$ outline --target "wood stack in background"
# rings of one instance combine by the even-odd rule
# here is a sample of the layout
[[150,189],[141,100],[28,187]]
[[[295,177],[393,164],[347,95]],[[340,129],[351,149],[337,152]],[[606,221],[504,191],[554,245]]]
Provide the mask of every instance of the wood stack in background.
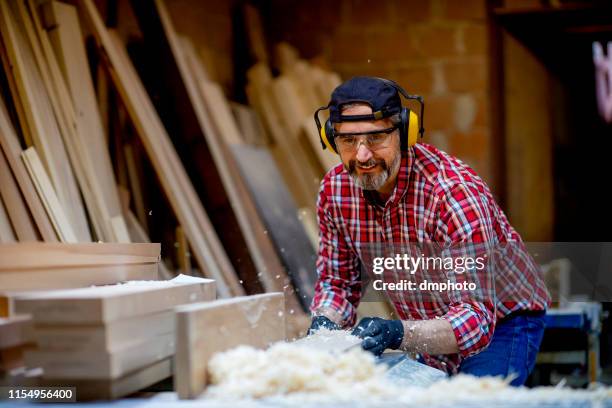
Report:
[[[338,76],[300,59],[290,45],[279,45],[277,62],[271,65],[257,13],[247,7],[249,42],[258,56],[249,73],[248,95],[251,106],[231,101],[206,69],[192,38],[184,37],[162,0],[123,1],[120,8],[138,34],[129,36],[119,27],[107,27],[117,9],[96,6],[93,1],[65,2],[53,0],[0,0],[0,171],[0,315],[10,319],[1,324],[16,334],[27,321],[15,316],[13,300],[25,292],[115,284],[126,281],[168,279],[179,273],[214,278],[219,298],[262,293],[284,293],[288,338],[303,334],[309,323],[307,309],[314,293],[317,234],[315,207],[318,185],[325,172],[339,161],[333,154],[321,150],[311,112],[327,103],[328,94],[339,81]],[[71,328],[105,347],[106,354],[91,363],[113,365],[129,353],[112,340],[131,324],[124,322],[96,322],[89,332],[83,327]],[[168,364],[159,362],[134,377],[120,377],[128,372],[109,370],[98,385],[114,397],[170,369]],[[43,350],[32,353],[30,359],[53,363],[60,336],[54,327],[43,330],[40,314],[37,323]],[[86,348],[68,347],[78,357]],[[133,315],[134,325],[149,320]],[[27,347],[27,338],[17,345],[13,336],[12,345]],[[48,369],[47,378],[58,373]]]
[[180,276],[170,281],[133,281],[118,285],[43,292],[19,297],[16,301],[17,312],[31,314],[34,326],[34,335],[39,349],[26,352],[26,363],[31,367],[41,366],[43,370],[43,383],[57,385],[76,386],[78,399],[101,398],[117,398],[148,386],[170,376],[170,362],[175,350],[175,328],[173,308],[179,305],[209,300],[216,298],[214,281],[205,279]]

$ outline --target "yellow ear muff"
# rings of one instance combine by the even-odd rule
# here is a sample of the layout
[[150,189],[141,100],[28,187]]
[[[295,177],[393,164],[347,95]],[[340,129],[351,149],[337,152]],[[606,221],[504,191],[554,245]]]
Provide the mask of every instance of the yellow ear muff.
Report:
[[416,144],[418,140],[418,131],[419,127],[418,122],[418,116],[413,112],[409,110],[408,132],[408,147],[412,146]]
[[329,141],[326,132],[326,126],[322,126],[320,132],[321,140],[322,140],[327,148],[328,149],[332,152],[336,154],[338,154],[332,145]]

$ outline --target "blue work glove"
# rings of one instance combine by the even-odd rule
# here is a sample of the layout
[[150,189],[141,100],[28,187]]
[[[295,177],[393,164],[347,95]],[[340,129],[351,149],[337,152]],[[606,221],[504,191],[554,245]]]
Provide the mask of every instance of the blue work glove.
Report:
[[396,349],[400,347],[404,336],[404,330],[401,320],[388,320],[376,317],[368,317],[362,319],[351,333],[363,339],[361,346],[364,350],[372,352],[375,356],[380,356],[387,348],[392,349]]
[[324,316],[314,316],[311,325],[308,331],[308,335],[310,335],[321,328],[325,328],[331,330],[340,330],[340,326]]

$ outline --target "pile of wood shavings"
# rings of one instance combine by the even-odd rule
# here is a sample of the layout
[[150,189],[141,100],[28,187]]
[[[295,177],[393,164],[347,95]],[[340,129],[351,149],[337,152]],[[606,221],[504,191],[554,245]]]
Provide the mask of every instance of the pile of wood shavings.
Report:
[[387,369],[385,365],[377,365],[372,355],[358,348],[340,354],[294,343],[277,343],[264,352],[245,345],[213,356],[209,363],[209,372],[212,384],[207,390],[206,397],[219,400],[240,399],[263,399],[289,405],[318,402],[328,403],[332,401],[345,402],[350,401],[370,404],[384,402],[410,406],[423,405],[436,406],[463,402],[488,403],[523,406],[552,402],[562,402],[561,406],[572,406],[579,401],[612,402],[612,389],[604,387],[593,390],[575,390],[563,388],[543,387],[532,389],[510,387],[507,382],[499,378],[481,378],[465,375],[459,375],[436,383],[426,388],[398,386],[385,376]]

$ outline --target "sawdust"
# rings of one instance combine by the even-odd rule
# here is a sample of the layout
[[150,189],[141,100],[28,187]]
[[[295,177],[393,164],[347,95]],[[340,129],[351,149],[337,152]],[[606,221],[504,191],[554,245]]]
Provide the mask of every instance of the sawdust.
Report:
[[561,406],[572,406],[579,401],[612,401],[612,388],[602,387],[592,390],[574,390],[565,388],[543,387],[532,389],[511,387],[504,379],[491,377],[479,378],[466,375],[460,375],[437,382],[427,387],[399,386],[386,377],[387,368],[383,365],[377,365],[373,356],[357,347],[343,354],[298,344],[280,342],[265,350],[260,350],[247,346],[241,346],[225,352],[215,354],[209,362],[209,373],[212,385],[208,387],[205,397],[216,400],[259,400],[270,401],[282,405],[298,406],[305,403],[356,402],[367,405],[382,403],[400,404],[404,406],[453,404],[460,403],[486,403],[529,405],[551,402],[562,402]]

